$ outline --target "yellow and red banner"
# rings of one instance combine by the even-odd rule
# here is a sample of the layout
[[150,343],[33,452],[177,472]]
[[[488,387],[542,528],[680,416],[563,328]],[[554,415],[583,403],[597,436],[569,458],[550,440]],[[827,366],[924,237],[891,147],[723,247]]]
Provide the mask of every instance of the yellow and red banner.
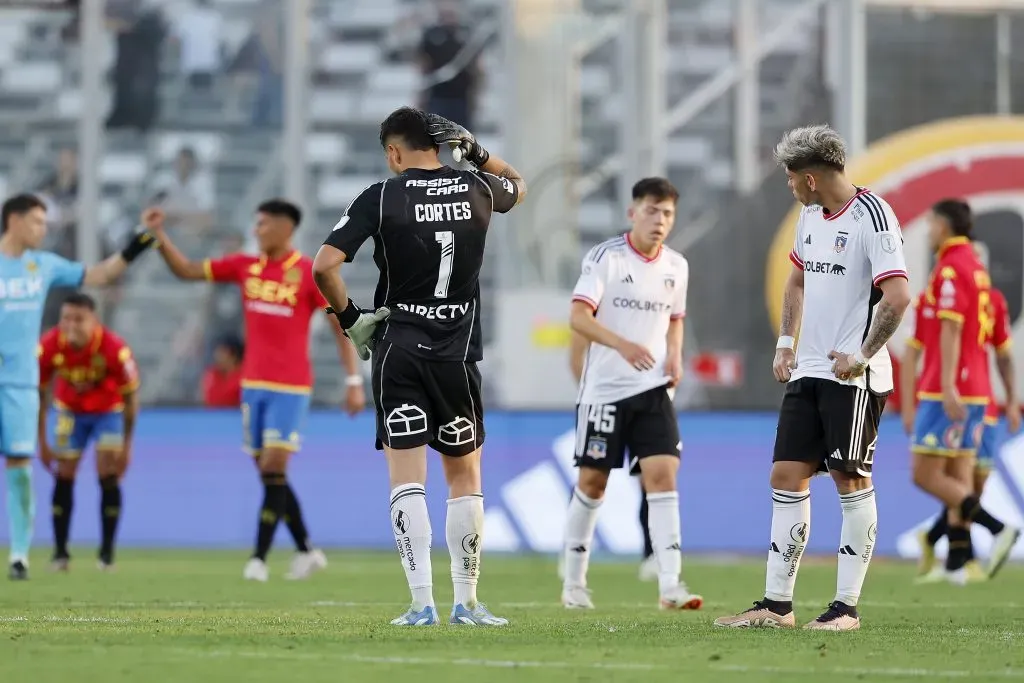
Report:
[[[902,131],[877,141],[862,155],[848,165],[847,174],[855,184],[869,188],[887,200],[899,219],[904,231],[905,250],[912,291],[919,292],[926,282],[931,262],[925,220],[931,205],[944,198],[959,197],[969,202],[976,213],[984,211],[1008,211],[1024,215],[1024,117],[975,116],[938,121]],[[783,288],[791,267],[788,255],[792,247],[796,222],[801,208],[797,203],[787,214],[780,225],[770,248],[766,270],[766,302],[773,327],[776,331],[780,320]],[[890,350],[896,354],[903,353],[907,325],[890,343]]]

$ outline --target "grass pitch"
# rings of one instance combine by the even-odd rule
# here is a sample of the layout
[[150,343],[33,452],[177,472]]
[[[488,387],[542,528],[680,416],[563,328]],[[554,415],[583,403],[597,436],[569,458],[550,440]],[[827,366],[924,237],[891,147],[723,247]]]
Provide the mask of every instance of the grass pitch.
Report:
[[[559,586],[553,559],[484,556],[482,597],[495,613],[511,619],[504,630],[449,627],[402,629],[387,624],[407,606],[407,592],[397,557],[389,553],[329,553],[330,568],[306,582],[284,582],[287,554],[273,554],[271,582],[259,585],[240,580],[245,552],[123,551],[115,574],[101,574],[93,568],[92,552],[81,549],[69,575],[47,573],[44,553],[35,554],[30,583],[0,583],[0,678],[11,681],[132,683],[261,681],[332,682],[480,679],[488,682],[605,681],[819,681],[838,678],[874,681],[941,680],[989,681],[1024,680],[1024,569],[1011,565],[993,582],[960,588],[911,586],[912,566],[875,560],[861,606],[863,629],[857,633],[827,634],[798,631],[738,631],[713,629],[712,618],[748,606],[763,590],[763,561],[750,559],[715,563],[690,558],[683,564],[686,579],[707,601],[701,613],[663,613],[656,609],[656,586],[637,582],[635,563],[594,563],[590,572],[597,610],[568,612],[558,605]],[[802,623],[817,616],[834,595],[835,559],[806,559],[798,583],[797,617]],[[445,553],[434,555],[435,595],[445,617],[452,596]]]

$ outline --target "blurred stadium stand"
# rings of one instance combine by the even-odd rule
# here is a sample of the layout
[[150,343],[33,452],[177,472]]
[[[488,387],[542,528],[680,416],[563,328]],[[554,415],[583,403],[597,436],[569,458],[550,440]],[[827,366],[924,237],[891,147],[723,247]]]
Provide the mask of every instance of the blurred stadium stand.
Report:
[[[220,40],[226,64],[209,89],[193,89],[179,69],[173,40],[162,45],[158,120],[151,131],[108,129],[98,171],[103,186],[99,217],[104,243],[117,240],[172,170],[174,157],[183,146],[195,149],[201,169],[211,175],[217,198],[213,226],[184,245],[193,257],[218,254],[247,236],[257,201],[282,191],[282,129],[251,123],[260,85],[230,67],[244,46],[265,27],[282,24],[281,4],[262,0],[213,0],[212,5],[223,17]],[[420,101],[421,73],[412,53],[430,4],[406,0],[312,0],[308,104],[309,131],[305,147],[309,178],[300,246],[311,255],[357,191],[386,174],[376,135],[380,120],[395,107]],[[782,186],[744,197],[735,191],[733,98],[728,94],[717,99],[665,140],[669,177],[683,192],[674,242],[700,263],[714,263],[725,247],[741,251],[730,268],[737,282],[723,282],[723,272],[694,268],[695,288],[703,294],[691,303],[699,341],[716,347],[729,339],[769,337],[759,291],[743,323],[711,324],[762,280],[764,252],[777,214],[764,225],[755,225],[765,204],[784,210],[788,200]],[[992,60],[962,59],[962,55],[991,54],[996,30],[991,15],[925,14],[907,9],[871,9],[867,14],[869,67],[868,140],[938,117],[992,111],[996,96]],[[81,114],[80,46],[64,37],[68,13],[3,9],[0,38],[0,191],[32,188],[52,169],[58,149],[78,146],[76,123]],[[157,258],[146,258],[111,302],[114,326],[134,345],[144,376],[146,402],[193,403],[198,399],[198,379],[214,337],[238,327],[240,311],[233,292],[173,281]],[[829,118],[830,92],[825,76],[824,12],[760,62],[759,177],[771,172],[770,148],[783,130],[803,121]],[[734,62],[735,3],[718,0],[670,0],[668,7],[667,101],[679,102]],[[616,150],[625,102],[615,84],[621,80],[613,41],[588,52],[581,66],[580,169],[590,169]],[[497,152],[503,151],[503,58],[498,40],[490,40],[481,54],[485,77],[474,132]],[[624,227],[613,177],[582,198],[578,208],[578,252]],[[342,391],[330,332],[322,328],[316,334],[317,402],[335,402]],[[462,0],[463,22],[480,32],[494,31],[499,20],[500,0]],[[346,274],[357,296],[368,301],[377,276],[367,248]],[[803,0],[764,0],[759,6],[759,33],[771,33]],[[156,4],[169,28],[189,12],[193,0],[167,0]],[[612,16],[623,10],[620,0],[581,0],[582,8],[593,16]],[[490,311],[497,288],[494,261],[515,256],[497,253],[492,240],[491,267],[485,268],[485,304]],[[1024,105],[1024,69],[1013,69],[1013,105]],[[102,60],[109,69],[115,61],[114,38],[108,34]],[[1011,36],[1024,39],[1024,23],[1015,21]]]

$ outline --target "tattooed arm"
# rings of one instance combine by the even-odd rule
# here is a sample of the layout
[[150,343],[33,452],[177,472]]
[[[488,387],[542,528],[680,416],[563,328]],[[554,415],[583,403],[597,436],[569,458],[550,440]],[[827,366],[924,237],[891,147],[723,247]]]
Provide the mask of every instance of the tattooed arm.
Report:
[[882,280],[878,285],[882,292],[882,298],[876,307],[870,329],[861,347],[861,352],[865,358],[871,358],[883,347],[895,332],[901,323],[903,316],[911,301],[908,281],[905,277],[897,276]]
[[779,337],[796,337],[801,317],[804,294],[804,271],[798,268],[793,268],[785,287],[783,296],[781,320]]
[[480,170],[498,177],[508,180],[517,187],[517,191],[515,201],[516,205],[522,203],[527,193],[527,185],[521,174],[512,166],[498,156],[491,154],[486,162],[481,166]]
[[800,322],[802,311],[804,292],[804,273],[801,267],[795,266],[791,271],[784,290],[780,331],[780,335],[773,363],[773,373],[776,380],[783,383],[788,382],[792,374],[792,370],[796,368],[796,357],[794,347],[794,341]]

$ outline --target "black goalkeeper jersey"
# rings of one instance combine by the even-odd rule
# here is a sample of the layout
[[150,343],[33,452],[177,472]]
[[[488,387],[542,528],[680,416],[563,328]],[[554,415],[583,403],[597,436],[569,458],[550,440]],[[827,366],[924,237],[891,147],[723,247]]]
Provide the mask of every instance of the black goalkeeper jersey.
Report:
[[479,275],[484,259],[486,237],[493,211],[505,213],[516,205],[519,189],[511,180],[476,170],[459,170],[444,166],[434,170],[410,169],[395,177],[370,185],[356,197],[323,243],[340,249],[350,262],[362,244],[371,237],[374,243],[374,260],[380,272],[373,307],[387,306],[392,313],[380,330],[381,338],[429,360],[474,362],[482,359]]

